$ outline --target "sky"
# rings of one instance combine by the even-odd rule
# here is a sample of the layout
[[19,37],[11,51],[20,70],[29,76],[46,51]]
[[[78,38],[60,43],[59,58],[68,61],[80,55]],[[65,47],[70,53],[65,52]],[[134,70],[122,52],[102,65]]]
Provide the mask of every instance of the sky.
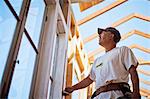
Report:
[[[150,17],[150,1],[148,0],[128,0],[128,1],[110,10],[103,14],[102,14],[95,18],[79,26],[79,31],[81,35],[81,38],[84,39],[92,34],[97,33],[97,29],[98,27],[103,28],[109,27],[110,26],[115,22],[126,16],[127,16],[133,13],[137,13],[144,16]],[[150,34],[150,22],[136,18],[133,18],[128,21],[116,27],[119,31],[120,31],[121,35],[125,34],[133,30],[137,30],[145,33]],[[72,7],[76,21],[78,21],[95,12],[109,5],[115,1],[117,0],[105,0],[105,1],[90,8],[82,12],[80,12],[79,4],[77,3],[72,4]],[[117,46],[129,46],[133,44],[137,44],[145,48],[149,48],[150,50],[150,39],[137,35],[133,35],[124,40],[119,42]],[[98,44],[98,38],[95,39],[85,44],[84,45],[84,49],[87,53],[92,51],[100,47]],[[132,49],[132,50],[137,58],[149,61],[150,59],[150,54],[149,54],[138,49]],[[138,68],[143,70],[150,71],[150,67],[146,65],[142,65],[144,66],[139,66]],[[146,80],[150,81],[150,77],[144,75],[139,73],[139,77],[143,78]],[[150,86],[140,83],[140,86],[144,88],[150,89]],[[103,52],[96,55],[95,54],[95,59],[105,53]],[[142,99],[145,99],[145,97],[142,97]]]

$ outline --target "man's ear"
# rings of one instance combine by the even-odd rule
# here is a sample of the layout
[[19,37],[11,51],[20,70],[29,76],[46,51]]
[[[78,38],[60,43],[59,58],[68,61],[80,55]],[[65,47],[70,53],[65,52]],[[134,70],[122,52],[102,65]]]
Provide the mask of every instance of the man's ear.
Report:
[[115,38],[113,37],[116,35],[112,34],[111,33],[111,37],[114,41]]

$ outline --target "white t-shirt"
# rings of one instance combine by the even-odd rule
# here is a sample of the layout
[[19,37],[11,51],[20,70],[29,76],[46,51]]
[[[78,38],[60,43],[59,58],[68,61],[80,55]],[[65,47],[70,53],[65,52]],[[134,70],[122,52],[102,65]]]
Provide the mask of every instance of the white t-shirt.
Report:
[[[138,62],[133,53],[128,47],[122,46],[124,47],[118,47],[114,48],[111,50],[107,52],[102,56],[99,57],[95,60],[90,73],[90,79],[92,79],[96,84],[96,89],[107,84],[111,82],[128,82],[129,80],[129,73],[128,71],[131,66],[132,65],[137,66],[138,64]],[[123,96],[122,92],[120,91],[107,91],[109,92],[104,92],[98,95],[95,99],[116,99],[118,97]]]

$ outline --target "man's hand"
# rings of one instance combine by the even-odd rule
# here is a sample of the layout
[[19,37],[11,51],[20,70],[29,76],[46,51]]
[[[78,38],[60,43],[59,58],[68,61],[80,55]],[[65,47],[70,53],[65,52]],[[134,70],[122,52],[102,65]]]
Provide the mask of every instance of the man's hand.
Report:
[[80,89],[84,88],[88,86],[92,83],[93,83],[93,79],[92,81],[88,75],[87,77],[80,82],[76,84],[71,87],[64,88],[66,89],[63,91],[63,95],[68,95],[74,91]]
[[73,87],[68,87],[66,88],[65,88],[64,92],[63,90],[63,95],[68,95],[74,91]]
[[74,91],[73,87],[67,87],[66,89],[65,87],[65,91],[69,93],[72,93]]
[[133,92],[131,96],[132,99],[141,99],[141,97],[140,93],[137,93]]

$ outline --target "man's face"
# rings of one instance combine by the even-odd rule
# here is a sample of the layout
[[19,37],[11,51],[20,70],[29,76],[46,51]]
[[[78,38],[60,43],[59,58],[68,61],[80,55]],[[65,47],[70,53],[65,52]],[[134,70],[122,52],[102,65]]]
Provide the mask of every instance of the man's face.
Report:
[[114,33],[113,35],[111,32],[107,31],[102,31],[99,35],[99,44],[104,47],[104,46],[108,45],[108,44],[113,42]]

